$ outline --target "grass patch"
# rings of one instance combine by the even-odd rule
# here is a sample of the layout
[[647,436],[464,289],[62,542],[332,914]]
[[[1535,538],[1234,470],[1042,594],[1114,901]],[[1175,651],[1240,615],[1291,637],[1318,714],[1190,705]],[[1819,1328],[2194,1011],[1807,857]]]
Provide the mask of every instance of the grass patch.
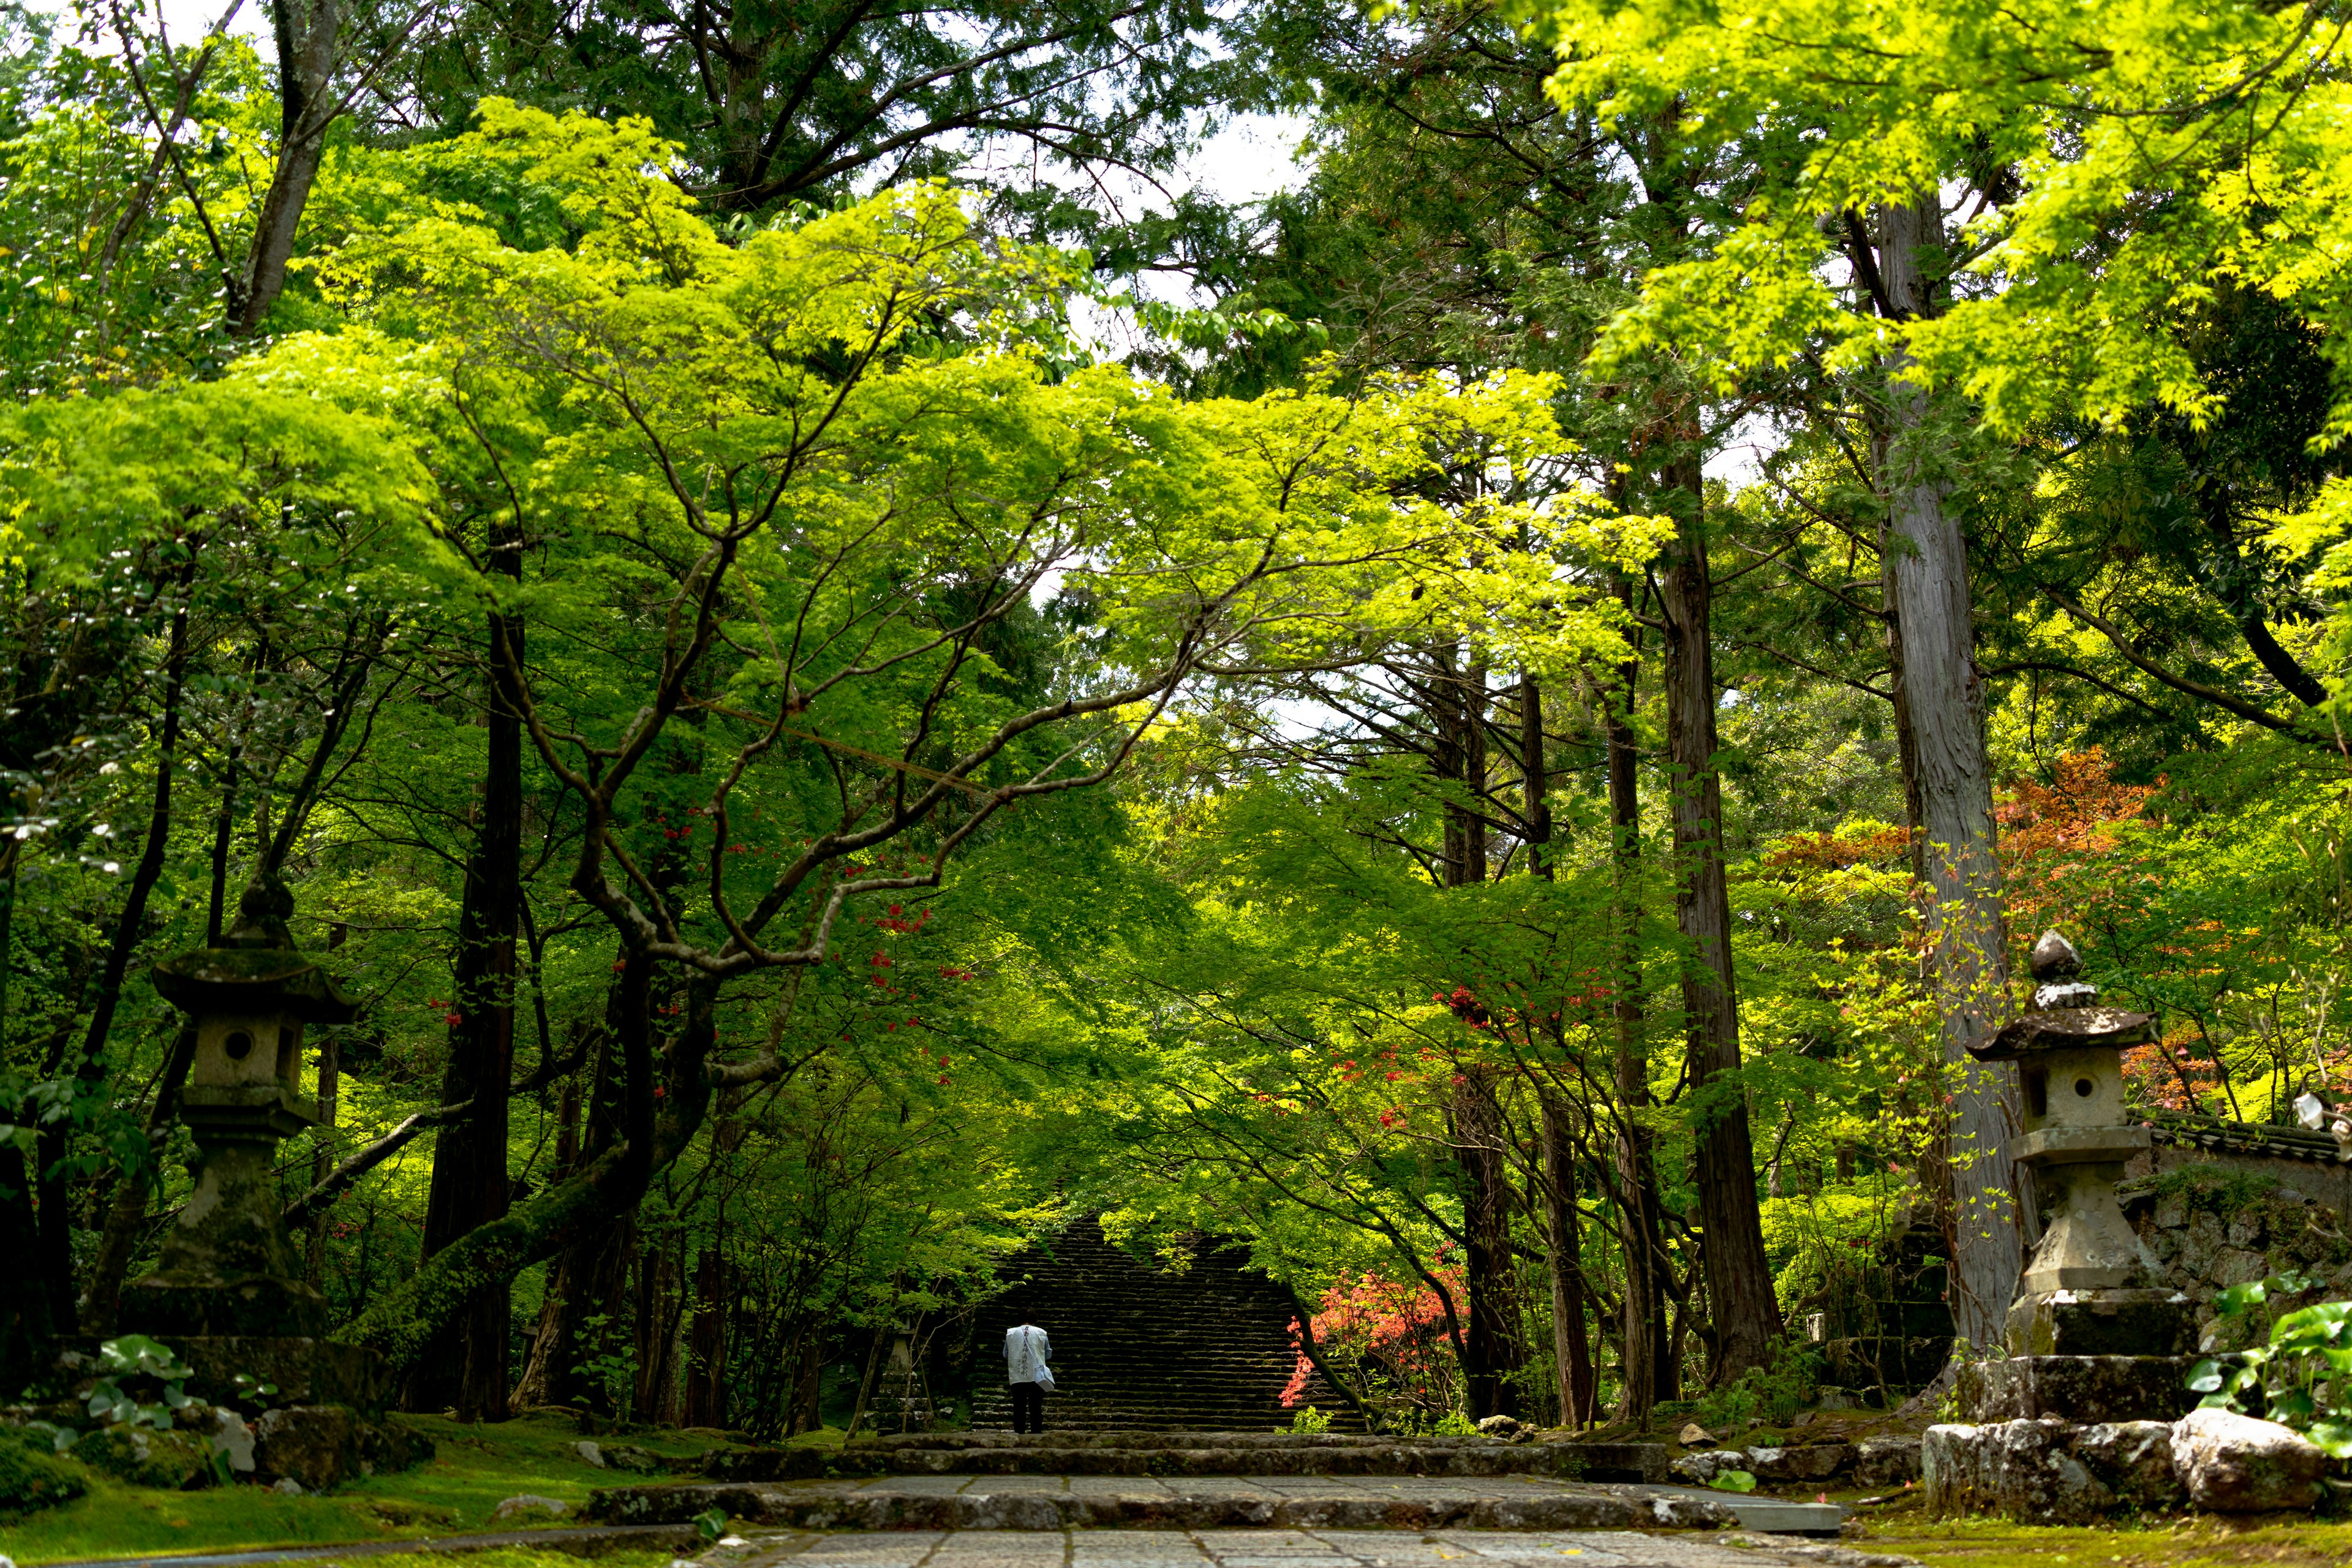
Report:
[[[552,1498],[578,1510],[594,1488],[657,1479],[593,1467],[579,1453],[577,1426],[562,1416],[534,1415],[496,1425],[467,1426],[440,1417],[399,1417],[435,1441],[437,1455],[419,1467],[352,1482],[330,1494],[295,1497],[247,1484],[192,1492],[163,1492],[131,1487],[94,1475],[89,1494],[68,1504],[8,1520],[0,1528],[9,1552],[25,1568],[44,1563],[142,1553],[238,1550],[283,1545],[331,1544],[562,1525],[575,1521],[529,1520],[493,1527],[489,1516],[500,1500],[524,1493]],[[673,1459],[696,1456],[721,1444],[719,1434],[652,1431],[595,1439],[601,1446],[632,1445]],[[482,1568],[489,1559],[470,1553],[466,1563]],[[578,1560],[541,1554],[571,1566]]]
[[2040,1527],[1979,1519],[1930,1522],[1896,1519],[1869,1523],[1862,1549],[1909,1555],[1934,1568],[2337,1568],[2352,1560],[2352,1522],[2305,1519],[2283,1522],[2205,1516],[2176,1521],[2158,1520],[2144,1526]]

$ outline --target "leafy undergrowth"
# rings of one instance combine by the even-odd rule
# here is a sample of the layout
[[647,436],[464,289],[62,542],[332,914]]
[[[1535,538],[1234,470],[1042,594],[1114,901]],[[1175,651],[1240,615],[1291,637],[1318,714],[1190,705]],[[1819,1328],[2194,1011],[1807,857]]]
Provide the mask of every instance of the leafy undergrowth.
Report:
[[[577,1510],[593,1488],[654,1479],[592,1466],[577,1450],[582,1436],[572,1419],[558,1415],[532,1415],[492,1426],[467,1426],[438,1417],[399,1417],[435,1440],[436,1457],[421,1466],[351,1483],[330,1494],[295,1497],[247,1484],[192,1492],[165,1492],[131,1487],[94,1475],[89,1494],[69,1504],[0,1522],[8,1552],[22,1565],[133,1553],[234,1550],[271,1546],[405,1539],[572,1522],[541,1518],[493,1526],[489,1515],[502,1500],[525,1494],[553,1498]],[[647,1429],[596,1442],[637,1447],[671,1459],[698,1455],[729,1440],[720,1433]],[[468,1556],[469,1568],[487,1568],[487,1558]]]
[[2271,1517],[2242,1521],[2210,1517],[2128,1527],[2067,1528],[2026,1526],[1991,1520],[1874,1521],[1862,1540],[1847,1542],[1864,1550],[1912,1556],[1932,1568],[2238,1568],[2242,1565],[2273,1565],[2277,1568],[2337,1568],[2352,1560],[2352,1522]]

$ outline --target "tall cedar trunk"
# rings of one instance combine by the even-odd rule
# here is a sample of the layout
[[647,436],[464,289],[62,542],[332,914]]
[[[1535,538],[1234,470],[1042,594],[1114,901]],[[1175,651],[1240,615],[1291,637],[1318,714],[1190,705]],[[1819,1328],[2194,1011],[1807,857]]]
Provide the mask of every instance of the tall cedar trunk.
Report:
[[680,1310],[677,1277],[677,1251],[672,1237],[656,1235],[653,1246],[640,1253],[637,1270],[635,1343],[636,1384],[633,1394],[636,1419],[666,1423],[674,1420],[675,1355]]
[[280,123],[277,160],[258,212],[248,254],[229,291],[229,331],[241,336],[257,331],[283,288],[300,220],[322,160],[327,132],[341,106],[333,78],[340,56],[342,18],[336,0],[273,0],[272,14],[278,66]]
[[[1884,481],[1889,507],[1882,567],[1900,653],[1896,693],[1912,741],[1911,784],[1917,799],[1945,1059],[1961,1083],[1952,1103],[1947,1148],[1954,1266],[1950,1300],[1958,1335],[1981,1351],[1998,1345],[2023,1265],[2017,1182],[2005,1149],[2019,1125],[2017,1079],[2011,1065],[1978,1066],[1965,1054],[1965,1042],[1998,1026],[2005,1007],[2006,956],[1982,678],[1974,658],[1972,604],[1965,539],[1946,504],[1948,486],[1926,458],[1929,402],[1924,391],[1900,381],[1908,361],[1898,355],[1887,362],[1889,439]],[[1923,274],[1921,251],[1941,246],[1941,214],[1930,194],[1916,205],[1881,209],[1879,271],[1890,311],[1905,319],[1930,313],[1931,286]]]
[[1520,1390],[1514,1375],[1524,1365],[1512,1280],[1512,1256],[1509,1226],[1512,1194],[1505,1166],[1500,1110],[1495,1099],[1490,1068],[1467,1066],[1454,1100],[1454,1144],[1463,1173],[1466,1284],[1470,1305],[1464,1369],[1473,1417],[1521,1414]]
[[1580,1227],[1567,1105],[1558,1094],[1547,1090],[1542,1093],[1544,1193],[1550,1266],[1550,1284],[1555,1358],[1563,1424],[1580,1428],[1592,1421],[1595,1399],[1595,1374],[1584,1315],[1586,1289],[1580,1249]]
[[1717,691],[1711,666],[1710,583],[1702,524],[1702,478],[1696,451],[1671,463],[1664,477],[1678,513],[1678,530],[1662,562],[1661,605],[1665,623],[1669,759],[1680,931],[1696,952],[1683,978],[1690,1083],[1694,1084],[1696,1178],[1704,1233],[1703,1255],[1717,1346],[1712,1379],[1718,1385],[1769,1363],[1781,1324],[1761,1235],[1753,1147],[1745,1094],[1738,1078],[1740,1059],[1718,775],[1715,768]]
[[1485,741],[1485,666],[1475,657],[1466,671],[1459,661],[1459,649],[1449,643],[1432,649],[1433,676],[1428,695],[1436,732],[1432,763],[1440,780],[1461,785],[1462,800],[1448,800],[1444,811],[1444,833],[1441,873],[1444,886],[1460,886],[1485,880],[1487,862],[1485,822],[1480,806],[1487,773]]
[[[1607,705],[1608,773],[1612,812],[1615,945],[1613,969],[1614,1078],[1623,1121],[1615,1152],[1620,1194],[1620,1240],[1626,1273],[1621,1329],[1623,1360],[1620,1421],[1644,1427],[1657,1401],[1679,1395],[1666,1336],[1663,1207],[1658,1192],[1651,1131],[1639,1116],[1651,1103],[1638,946],[1640,828],[1637,745],[1629,720],[1637,701],[1639,657],[1629,657],[1616,670],[1618,689]],[[1633,595],[1633,580],[1620,576],[1614,586],[1621,604],[1631,613]]]
[[1465,884],[1486,881],[1489,866],[1485,798],[1489,773],[1486,717],[1487,665],[1483,651],[1474,649],[1462,686],[1460,717],[1465,744],[1465,782],[1467,800],[1463,817],[1464,868],[1462,880]]
[[[528,1361],[512,1398],[517,1408],[580,1405],[586,1396],[585,1384],[575,1369],[591,1353],[583,1342],[583,1324],[591,1315],[613,1313],[625,1289],[626,1268],[635,1251],[634,1215],[623,1224],[590,1230],[559,1251],[548,1265],[541,1314]],[[624,1093],[615,1030],[608,1027],[599,1037],[587,1100],[587,1127],[575,1160],[562,1166],[564,1178],[607,1154],[624,1135],[619,1097]],[[577,1087],[568,1089],[566,1100],[578,1115]],[[617,986],[608,1005],[614,1010],[622,1005]]]
[[[131,963],[143,931],[145,909],[163,870],[172,819],[172,785],[177,767],[183,692],[189,645],[186,590],[194,572],[193,559],[179,574],[180,604],[173,613],[167,647],[154,786],[141,858],[133,872],[102,968],[76,1073],[76,1099],[100,1094],[109,1037]],[[66,1127],[45,1128],[37,1141],[40,1205],[37,1256],[49,1297],[51,1320],[60,1324],[77,1323],[86,1309],[78,1300],[72,1257],[68,1178],[56,1167],[68,1152]],[[91,1302],[87,1316],[111,1327],[114,1304],[110,1300]]]
[[[821,1405],[822,1373],[825,1357],[826,1338],[823,1320],[811,1319],[803,1340],[793,1393],[793,1413],[791,1423],[793,1431],[812,1433],[822,1426]],[[919,1364],[910,1367],[905,1395],[911,1401],[919,1384],[922,1370]]]
[[[521,819],[521,733],[509,672],[520,660],[520,622],[495,614],[488,617],[488,645],[492,670],[484,794],[478,833],[467,865],[455,970],[455,1008],[441,1103],[472,1102],[466,1119],[443,1131],[436,1144],[421,1253],[426,1259],[478,1226],[501,1218],[509,1210],[509,1086],[512,1077],[517,931],[519,928]],[[434,1411],[454,1405],[460,1420],[503,1420],[508,1413],[510,1283],[486,1283],[411,1373],[407,1400],[411,1410]],[[519,553],[509,548],[497,553],[501,570],[519,565]]]
[[1528,868],[1530,875],[1551,880],[1553,874],[1550,858],[1551,819],[1548,803],[1549,773],[1543,736],[1541,691],[1534,677],[1523,674],[1519,687],[1521,731],[1520,742]]
[[683,1426],[721,1428],[727,1426],[726,1327],[728,1301],[726,1270],[719,1246],[703,1247],[698,1253],[679,1420]]
[[[0,1385],[21,1389],[42,1364],[55,1331],[48,1294],[35,1271],[12,1268],[0,1276]],[[0,1257],[21,1258],[32,1256],[37,1245],[37,1218],[33,1201],[34,1187],[24,1154],[16,1143],[0,1144]]]
[[723,1177],[713,1208],[709,1236],[699,1252],[694,1285],[694,1310],[689,1324],[685,1364],[681,1370],[681,1425],[724,1427],[728,1412],[727,1327],[729,1300],[728,1272],[723,1260],[728,1226],[724,1171],[745,1137],[746,1124],[738,1112],[747,1091],[739,1088],[722,1091],[711,1136],[712,1163]]
[[888,1335],[887,1331],[878,1323],[871,1330],[867,1356],[845,1440],[856,1436],[871,1414],[871,1405]]

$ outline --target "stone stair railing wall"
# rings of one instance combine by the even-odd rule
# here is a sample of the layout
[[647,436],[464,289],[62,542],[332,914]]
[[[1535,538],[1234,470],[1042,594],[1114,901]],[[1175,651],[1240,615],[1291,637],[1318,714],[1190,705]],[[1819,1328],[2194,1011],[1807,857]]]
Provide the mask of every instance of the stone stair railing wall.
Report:
[[[1279,1402],[1297,1363],[1287,1329],[1295,1311],[1286,1290],[1245,1268],[1240,1252],[1200,1244],[1181,1272],[1141,1262],[1108,1242],[1097,1218],[1078,1219],[1051,1242],[1011,1259],[1003,1273],[1016,1283],[980,1309],[973,1322],[971,1386],[974,1428],[1008,1427],[1011,1415],[1002,1352],[1005,1330],[1025,1321],[1047,1330],[1057,1386],[1045,1402],[1046,1426],[1112,1430],[1266,1430],[1289,1424],[1296,1412]],[[1336,1431],[1362,1429],[1344,1398],[1316,1375],[1299,1400],[1330,1416]]]

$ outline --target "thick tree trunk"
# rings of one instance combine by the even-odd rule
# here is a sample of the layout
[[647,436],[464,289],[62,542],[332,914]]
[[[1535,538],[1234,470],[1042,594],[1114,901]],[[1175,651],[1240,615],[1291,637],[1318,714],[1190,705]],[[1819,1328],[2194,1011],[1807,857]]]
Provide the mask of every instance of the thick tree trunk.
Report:
[[1523,808],[1526,823],[1528,870],[1531,875],[1547,879],[1554,877],[1550,858],[1552,822],[1548,803],[1549,774],[1542,724],[1542,704],[1539,685],[1532,676],[1523,674],[1519,685],[1521,766],[1523,778]]
[[1718,773],[1715,767],[1717,692],[1711,664],[1711,587],[1700,513],[1702,478],[1695,451],[1671,464],[1664,478],[1679,515],[1679,531],[1662,560],[1661,597],[1665,626],[1670,771],[1679,928],[1695,951],[1683,982],[1705,1264],[1719,1349],[1712,1378],[1719,1384],[1769,1364],[1781,1325],[1760,1229],[1753,1146],[1740,1064]]
[[[1622,1118],[1615,1151],[1620,1203],[1620,1238],[1626,1271],[1621,1329],[1623,1384],[1617,1420],[1645,1428],[1655,1403],[1677,1393],[1666,1335],[1663,1209],[1657,1188],[1652,1133],[1640,1116],[1651,1105],[1638,941],[1641,832],[1637,746],[1630,721],[1638,692],[1639,657],[1630,657],[1617,669],[1617,686],[1607,707],[1608,773],[1612,813],[1614,946],[1612,1008],[1614,1035],[1614,1075]],[[1633,584],[1621,577],[1615,586],[1622,605],[1633,610]]]
[[[0,1385],[20,1389],[38,1373],[56,1328],[48,1293],[37,1271],[17,1268],[0,1274]],[[37,1218],[34,1205],[34,1184],[20,1149],[13,1142],[0,1143],[0,1257],[25,1258],[33,1256],[37,1244]]]
[[[1933,952],[1946,1061],[1956,1083],[1948,1136],[1953,1257],[1949,1296],[1958,1335],[1981,1352],[1998,1345],[2023,1263],[2017,1183],[2005,1149],[2019,1126],[2014,1069],[1974,1064],[1963,1048],[1967,1041],[1999,1026],[2006,1010],[2006,954],[1982,679],[1975,661],[1971,595],[1965,539],[1946,504],[1948,487],[1925,451],[1930,402],[1924,391],[1899,379],[1909,363],[1898,355],[1888,363],[1888,437],[1884,482],[1889,510],[1882,557],[1887,603],[1899,641],[1898,706],[1908,721]],[[1881,208],[1879,271],[1889,310],[1901,319],[1929,314],[1933,297],[1920,253],[1942,245],[1940,209],[1932,193],[1913,205]]]
[[[581,1331],[588,1317],[616,1312],[635,1247],[634,1206],[619,1225],[589,1229],[562,1247],[549,1264],[541,1310],[530,1354],[512,1399],[517,1408],[580,1405],[586,1395],[585,1384],[574,1369],[585,1357]],[[615,1032],[608,1028],[599,1043],[589,1091],[584,1148],[562,1159],[558,1184],[569,1180],[576,1171],[604,1157],[624,1138],[620,1098],[623,1092]],[[578,1110],[576,1088],[567,1088],[566,1103]]]
[[1549,1255],[1554,1351],[1563,1424],[1580,1429],[1593,1420],[1595,1374],[1583,1310],[1587,1291],[1581,1256],[1580,1215],[1577,1201],[1568,1106],[1559,1096],[1548,1090],[1542,1093],[1544,1195]]
[[727,1301],[726,1270],[720,1248],[712,1245],[699,1249],[694,1289],[694,1307],[690,1325],[679,1420],[683,1426],[721,1428],[727,1426]]
[[1509,1226],[1512,1195],[1506,1171],[1500,1111],[1494,1096],[1491,1069],[1474,1065],[1466,1068],[1454,1100],[1454,1144],[1463,1173],[1466,1285],[1469,1300],[1465,1373],[1473,1418],[1521,1413],[1520,1391],[1516,1377],[1524,1363],[1512,1279],[1512,1253]]
[[680,1312],[676,1247],[672,1237],[656,1234],[653,1247],[640,1252],[637,1268],[635,1344],[636,1383],[633,1402],[637,1419],[667,1423],[675,1418],[674,1362]]
[[[516,937],[520,922],[521,729],[505,670],[520,654],[521,625],[494,614],[488,624],[491,682],[484,796],[476,840],[467,868],[454,978],[457,1023],[452,1024],[441,1103],[472,1102],[467,1118],[442,1132],[436,1144],[422,1247],[426,1260],[477,1226],[505,1215],[509,1203],[509,1088],[512,1078]],[[460,1420],[502,1420],[508,1413],[510,1286],[488,1281],[456,1327],[412,1373],[407,1401],[412,1411],[456,1407]]]
[[1480,807],[1487,773],[1485,736],[1485,666],[1475,655],[1466,670],[1458,660],[1459,648],[1448,643],[1433,649],[1428,700],[1437,738],[1433,752],[1433,768],[1442,781],[1461,786],[1461,799],[1449,799],[1442,809],[1444,826],[1441,873],[1443,883],[1450,888],[1485,880],[1487,868],[1486,825]]
[[278,70],[280,121],[277,160],[258,212],[248,254],[229,292],[229,331],[246,336],[257,331],[282,290],[301,217],[322,160],[327,132],[341,103],[333,79],[340,57],[342,16],[336,0],[273,0],[272,12]]

